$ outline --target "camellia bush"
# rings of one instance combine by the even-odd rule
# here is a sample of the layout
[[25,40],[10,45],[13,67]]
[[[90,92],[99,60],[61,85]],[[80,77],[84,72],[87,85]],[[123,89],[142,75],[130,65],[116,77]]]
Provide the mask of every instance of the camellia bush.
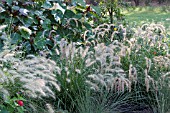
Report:
[[[60,1],[52,0],[42,2],[32,1],[20,1],[14,0],[16,1],[2,1],[0,7],[0,13],[1,15],[0,20],[0,24],[3,25],[7,25],[6,32],[7,30],[6,35],[12,39],[11,43],[15,45],[19,45],[26,53],[30,53],[30,52],[34,53],[40,50],[51,50],[61,38],[65,38],[69,41],[82,41],[82,33],[83,31],[91,28],[91,26],[88,22],[88,18],[92,17],[89,15],[87,16],[88,11],[84,12],[87,10],[85,6],[78,5],[78,4],[74,7],[69,7],[64,3]],[[3,44],[3,36],[1,36],[1,44]],[[82,7],[80,11],[78,7]]]

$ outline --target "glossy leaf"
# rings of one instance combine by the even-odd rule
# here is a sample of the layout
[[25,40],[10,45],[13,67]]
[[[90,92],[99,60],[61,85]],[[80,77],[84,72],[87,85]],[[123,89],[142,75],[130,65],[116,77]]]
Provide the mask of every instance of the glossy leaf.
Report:
[[74,12],[70,10],[66,10],[64,14],[64,17],[67,18],[72,18],[76,15],[75,14]]
[[48,1],[46,1],[42,6],[43,8],[48,9],[52,7],[51,3]]

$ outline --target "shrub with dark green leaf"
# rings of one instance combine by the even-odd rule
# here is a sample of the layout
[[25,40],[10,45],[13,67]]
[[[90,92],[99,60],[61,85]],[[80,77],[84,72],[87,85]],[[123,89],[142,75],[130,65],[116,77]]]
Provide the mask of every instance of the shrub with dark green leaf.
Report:
[[3,25],[8,25],[8,29],[6,30],[6,34],[10,36],[11,40],[11,43],[15,45],[20,45],[25,52],[27,53],[29,52],[34,53],[38,51],[43,49],[47,49],[47,50],[51,49],[56,45],[56,41],[58,41],[62,38],[66,38],[69,41],[82,41],[81,37],[83,32],[86,30],[91,28],[91,25],[85,20],[89,17],[82,12],[74,11],[74,9],[71,9],[63,3],[59,1],[46,1],[42,3],[29,1],[20,1],[14,0],[16,1],[3,1],[0,6],[0,15],[1,13],[0,20],[0,24]]

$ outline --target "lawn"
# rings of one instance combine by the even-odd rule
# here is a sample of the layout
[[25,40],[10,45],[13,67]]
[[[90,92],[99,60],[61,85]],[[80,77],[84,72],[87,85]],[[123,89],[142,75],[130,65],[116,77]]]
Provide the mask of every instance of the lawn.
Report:
[[163,7],[143,7],[131,8],[127,10],[126,10],[123,12],[126,16],[125,17],[127,20],[131,22],[136,21],[136,23],[141,24],[147,21],[161,22],[162,23],[166,26],[166,28],[170,29],[170,7],[165,7],[161,6]]

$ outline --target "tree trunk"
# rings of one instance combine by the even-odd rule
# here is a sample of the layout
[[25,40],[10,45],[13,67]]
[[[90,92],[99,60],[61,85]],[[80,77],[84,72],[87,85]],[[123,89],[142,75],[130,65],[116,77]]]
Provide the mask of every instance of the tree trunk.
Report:
[[166,1],[164,0],[158,0],[159,4],[163,3],[164,2]]
[[134,0],[136,6],[139,6],[139,0]]
[[113,24],[113,7],[111,7],[110,20],[111,24]]

